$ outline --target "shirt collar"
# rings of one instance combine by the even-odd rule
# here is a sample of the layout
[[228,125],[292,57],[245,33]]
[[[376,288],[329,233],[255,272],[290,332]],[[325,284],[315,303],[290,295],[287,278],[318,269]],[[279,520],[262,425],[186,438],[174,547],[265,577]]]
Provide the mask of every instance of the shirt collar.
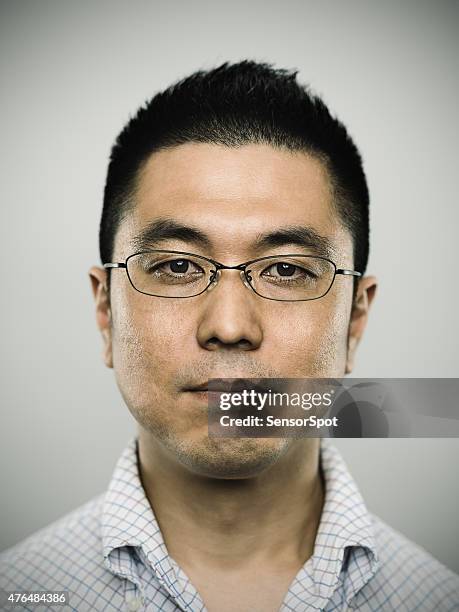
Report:
[[[321,457],[320,461],[325,483],[325,496],[324,505],[316,538],[311,563],[318,594],[326,599],[330,597],[337,585],[342,571],[349,560],[348,555],[355,548],[360,548],[359,568],[352,580],[352,584],[348,593],[348,600],[374,575],[378,566],[378,556],[373,527],[373,520],[366,507],[358,488],[338,450],[330,439],[322,438],[321,443]],[[347,567],[348,573],[353,569]]]
[[[376,571],[378,559],[371,517],[367,510],[356,484],[352,478],[339,452],[329,439],[321,439],[321,466],[325,484],[325,500],[312,556],[302,569],[309,574],[318,602],[327,600],[336,588],[342,570],[346,562],[346,549],[359,546],[363,552],[360,558],[360,569],[352,583],[348,599],[360,589]],[[118,552],[126,547],[140,547],[155,571],[159,580],[170,590],[176,591],[178,581],[175,562],[169,557],[157,520],[147,498],[140,480],[138,465],[137,438],[133,438],[123,452],[116,466],[105,497],[102,514],[102,537],[103,551],[106,567],[114,573],[135,579],[129,573],[128,567]],[[301,587],[296,585],[296,598],[300,597]],[[307,577],[300,572],[296,582]],[[312,594],[309,589],[308,593],[309,601]]]
[[146,495],[139,476],[137,438],[133,437],[118,460],[105,497],[102,513],[102,536],[103,554],[107,567],[115,573],[125,575],[126,571],[120,565],[120,555],[115,555],[116,551],[126,547],[141,547],[143,551],[153,566],[169,557],[158,523]]
[[104,500],[101,525],[104,563],[108,570],[114,574],[128,579],[134,583],[142,590],[142,586],[137,571],[132,549],[136,549],[137,557],[146,559],[152,568],[158,581],[169,593],[183,609],[189,609],[190,602],[194,600],[196,593],[194,588],[175,562],[168,554],[159,525],[145,493],[139,474],[138,451],[138,442],[135,436],[126,447],[117,463]]

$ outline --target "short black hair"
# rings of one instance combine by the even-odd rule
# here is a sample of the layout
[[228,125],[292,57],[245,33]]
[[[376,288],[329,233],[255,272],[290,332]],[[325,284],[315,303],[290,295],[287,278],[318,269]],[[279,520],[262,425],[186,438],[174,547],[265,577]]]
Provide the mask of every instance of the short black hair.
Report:
[[369,246],[369,193],[359,151],[342,123],[331,115],[325,103],[307,87],[298,83],[296,71],[275,68],[269,64],[245,60],[237,63],[225,63],[213,70],[196,72],[157,94],[136,112],[118,136],[112,148],[106,181],[99,237],[100,255],[103,263],[112,261],[115,237],[119,224],[135,203],[136,180],[140,170],[153,152],[190,142],[211,143],[234,147],[252,143],[265,144],[278,148],[309,153],[322,161],[328,171],[333,192],[333,203],[342,222],[353,238],[354,268],[363,274],[367,265]]

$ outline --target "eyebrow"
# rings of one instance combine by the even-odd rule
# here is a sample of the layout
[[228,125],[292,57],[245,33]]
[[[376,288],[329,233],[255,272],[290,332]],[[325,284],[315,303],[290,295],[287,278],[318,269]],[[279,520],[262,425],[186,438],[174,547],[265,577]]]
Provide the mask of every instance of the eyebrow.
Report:
[[329,257],[335,255],[336,252],[331,241],[326,237],[321,235],[312,228],[305,226],[295,226],[297,225],[279,229],[258,237],[255,242],[254,247],[258,250],[289,245],[293,245],[312,250],[319,256]]
[[137,234],[131,241],[132,247],[137,250],[141,250],[158,245],[158,244],[167,240],[180,240],[186,242],[192,243],[200,247],[210,249],[211,245],[211,241],[206,234],[197,228],[187,225],[182,224],[172,219],[166,218],[158,219],[150,223]]
[[[179,240],[193,244],[201,248],[211,250],[213,241],[201,230],[193,226],[183,224],[171,218],[162,218],[151,222],[138,233],[131,241],[132,247],[137,251],[155,247],[168,240]],[[336,252],[330,240],[310,227],[294,225],[279,229],[256,237],[253,248],[256,252],[271,248],[292,245],[313,250],[316,255],[327,257],[334,256]]]

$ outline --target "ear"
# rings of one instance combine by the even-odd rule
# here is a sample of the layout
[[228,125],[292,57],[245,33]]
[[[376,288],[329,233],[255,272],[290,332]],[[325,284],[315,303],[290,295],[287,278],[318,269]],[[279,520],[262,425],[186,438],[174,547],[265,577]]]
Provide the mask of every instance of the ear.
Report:
[[107,287],[107,271],[103,268],[93,266],[90,270],[89,274],[96,305],[96,322],[102,336],[104,345],[103,352],[103,359],[106,366],[112,369],[113,365],[112,344],[112,322],[111,315],[110,298]]
[[352,308],[349,327],[347,353],[346,366],[345,373],[348,374],[352,372],[354,365],[354,361],[357,347],[364,332],[368,319],[369,310],[375,295],[377,286],[377,279],[373,276],[368,276],[360,279],[356,296]]

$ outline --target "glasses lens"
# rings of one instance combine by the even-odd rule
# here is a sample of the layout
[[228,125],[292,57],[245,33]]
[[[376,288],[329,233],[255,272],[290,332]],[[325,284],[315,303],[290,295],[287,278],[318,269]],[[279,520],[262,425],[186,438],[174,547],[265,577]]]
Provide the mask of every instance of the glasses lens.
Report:
[[318,257],[300,255],[288,257],[282,256],[264,259],[251,264],[247,272],[252,286],[258,294],[266,298],[284,301],[290,301],[316,299],[323,296],[330,289],[335,273],[335,267],[332,262]]
[[127,271],[132,284],[139,292],[161,297],[191,297],[204,291],[210,283],[211,273],[213,268],[211,263],[197,256],[168,252],[144,252],[130,257],[127,262]]

